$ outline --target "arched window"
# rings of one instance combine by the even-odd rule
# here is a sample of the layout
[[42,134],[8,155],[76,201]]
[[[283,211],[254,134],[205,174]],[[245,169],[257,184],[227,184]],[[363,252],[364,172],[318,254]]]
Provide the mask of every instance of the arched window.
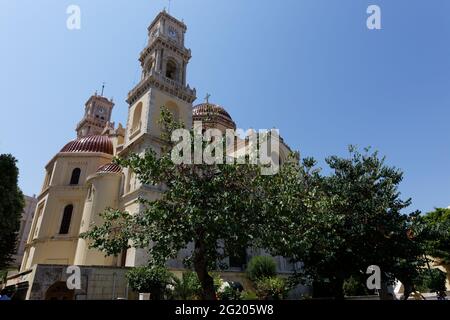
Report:
[[128,169],[126,180],[125,191],[125,193],[127,193],[131,191],[131,187],[132,175],[133,174],[131,169]]
[[153,60],[150,60],[147,65],[146,68],[147,73],[150,73],[153,68],[154,62]]
[[90,201],[92,201],[95,192],[93,184],[92,186],[91,184],[89,188],[87,200]]
[[64,235],[69,233],[69,232],[71,221],[73,210],[73,205],[67,205],[64,209],[63,215],[60,227],[59,234]]
[[166,69],[166,77],[173,80],[176,80],[177,67],[174,61],[170,60],[167,62]]
[[75,168],[72,172],[70,183],[70,185],[78,185],[79,183],[80,176],[81,172],[81,169],[79,168]]
[[133,133],[141,129],[141,124],[142,106],[143,106],[142,102],[139,102],[136,106],[133,114],[133,118],[132,122],[131,133]]
[[47,290],[45,294],[45,300],[73,300],[74,298],[74,290],[69,290],[67,287],[66,282],[61,281],[55,283],[47,289]]
[[179,107],[178,106],[175,102],[171,101],[167,101],[165,105],[165,107],[172,115],[174,121],[180,121]]

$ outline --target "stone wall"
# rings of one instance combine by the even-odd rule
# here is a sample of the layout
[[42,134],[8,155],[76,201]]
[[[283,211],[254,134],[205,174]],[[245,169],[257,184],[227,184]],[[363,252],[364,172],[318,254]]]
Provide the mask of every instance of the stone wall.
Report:
[[[49,294],[54,288],[53,297],[60,299],[89,300],[107,300],[126,299],[133,300],[138,299],[138,294],[129,289],[125,275],[129,268],[106,267],[96,266],[80,266],[81,276],[81,289],[72,291],[67,289],[66,282],[68,278],[71,274],[66,273],[68,266],[56,265],[35,265],[32,272],[28,277],[21,282],[28,281],[29,285],[27,296],[27,300],[44,300],[49,298]],[[251,282],[247,279],[246,274],[242,272],[225,271],[220,273],[222,279],[226,281],[238,282],[242,284],[245,290],[253,291],[254,289]],[[288,299],[298,299],[304,294],[310,293],[307,287],[300,286],[290,292]],[[176,276],[181,277],[185,269],[175,269],[171,268],[170,271],[174,273]]]
[[[125,268],[103,267],[92,267],[80,266],[81,274],[81,289],[73,291],[73,296],[75,300],[111,300],[123,298],[133,298],[134,294],[128,288],[125,273],[129,270]],[[30,300],[45,300],[49,288],[53,285],[59,282],[66,282],[68,277],[72,274],[66,274],[67,266],[49,265],[37,265],[31,283],[27,298]]]

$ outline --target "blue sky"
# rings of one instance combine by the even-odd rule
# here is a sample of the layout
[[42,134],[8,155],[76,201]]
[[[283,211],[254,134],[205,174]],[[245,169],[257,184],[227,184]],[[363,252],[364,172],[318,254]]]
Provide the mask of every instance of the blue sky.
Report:
[[[188,81],[198,91],[197,103],[202,102],[206,92],[212,93],[210,101],[224,105],[241,128],[279,128],[286,141],[303,155],[322,159],[333,154],[346,155],[347,145],[371,146],[387,157],[388,163],[402,169],[406,173],[401,188],[402,196],[414,198],[412,209],[428,210],[450,205],[450,137],[449,133],[450,105],[450,0],[338,0],[172,0],[171,13],[189,25],[186,42],[193,55],[188,71]],[[82,116],[84,103],[95,90],[100,90],[102,81],[107,82],[105,95],[114,97],[116,104],[113,114],[114,121],[124,123],[127,115],[126,94],[139,79],[140,71],[137,59],[147,40],[147,27],[158,12],[168,5],[167,0],[0,0],[0,153],[11,153],[19,159],[21,189],[27,194],[39,193],[42,184],[45,164],[69,141],[75,137],[74,127]],[[382,11],[382,30],[372,32],[366,28],[366,10],[369,4],[378,4]],[[81,7],[81,30],[69,31],[66,27],[66,9],[71,3]]]

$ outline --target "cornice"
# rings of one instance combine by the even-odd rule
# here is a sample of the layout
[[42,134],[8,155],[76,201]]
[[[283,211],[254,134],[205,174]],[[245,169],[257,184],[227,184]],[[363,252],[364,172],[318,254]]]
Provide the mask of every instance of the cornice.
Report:
[[149,32],[161,18],[164,17],[168,19],[170,21],[174,23],[183,29],[184,33],[187,29],[187,26],[181,21],[177,19],[169,14],[164,10],[165,11],[161,11],[152,22],[147,29],[148,29]]
[[185,62],[189,61],[191,57],[191,50],[183,47],[179,44],[170,40],[165,36],[160,34],[159,36],[148,45],[141,51],[139,61],[141,62],[141,66],[144,66],[145,58],[152,53],[158,46],[172,51],[179,54],[184,58]]
[[131,105],[135,103],[139,99],[151,88],[155,88],[165,92],[182,100],[188,103],[193,103],[196,98],[196,88],[192,89],[188,86],[184,86],[175,81],[168,78],[164,76],[159,72],[152,70],[152,72],[138,84],[129,92],[128,97],[126,101]]

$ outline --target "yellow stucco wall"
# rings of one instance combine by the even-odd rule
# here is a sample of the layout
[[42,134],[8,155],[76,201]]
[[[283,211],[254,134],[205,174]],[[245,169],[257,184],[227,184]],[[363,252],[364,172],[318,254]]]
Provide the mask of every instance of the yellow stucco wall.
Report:
[[[87,182],[87,187],[92,189],[86,199],[79,231],[80,234],[88,231],[92,225],[101,225],[103,221],[100,214],[108,208],[118,209],[118,202],[122,179],[122,173],[99,173],[90,177]],[[117,264],[117,259],[113,257],[106,257],[105,254],[97,250],[89,249],[89,243],[87,240],[80,238],[77,245],[75,260],[75,265],[84,265],[95,266],[99,265],[108,266],[112,266]]]
[[[88,176],[93,174],[102,165],[111,162],[112,156],[102,153],[58,153],[50,162],[47,168],[51,168],[51,178],[46,181],[42,192],[38,198],[38,202],[22,264],[21,272],[36,264],[73,264],[79,235],[81,219],[84,207],[84,203],[88,189],[86,182]],[[68,234],[59,234],[64,208],[68,205],[74,205]],[[74,168],[82,169],[78,185],[70,185],[70,179]]]

